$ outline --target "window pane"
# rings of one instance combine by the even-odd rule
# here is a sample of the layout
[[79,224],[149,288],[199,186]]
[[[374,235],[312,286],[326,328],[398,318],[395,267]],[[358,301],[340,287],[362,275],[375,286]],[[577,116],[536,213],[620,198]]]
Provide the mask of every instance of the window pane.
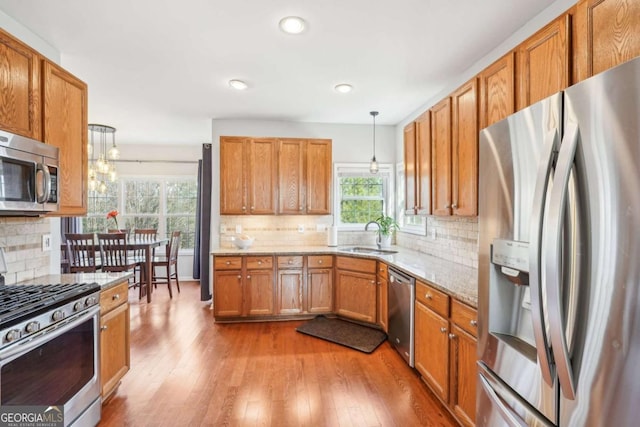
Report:
[[125,211],[127,214],[140,213],[160,213],[160,183],[151,181],[147,182],[141,181],[128,181],[125,185]]
[[193,214],[195,215],[197,200],[197,185],[196,181],[179,181],[173,182],[169,181],[167,184],[167,201],[166,210],[167,214],[186,213]]
[[341,203],[341,222],[347,224],[353,224],[366,223],[376,219],[383,214],[383,206],[384,204],[382,200],[343,200]]
[[181,239],[180,248],[193,248],[195,239],[195,216],[173,216],[167,218],[167,236],[170,236],[173,231],[181,231]]

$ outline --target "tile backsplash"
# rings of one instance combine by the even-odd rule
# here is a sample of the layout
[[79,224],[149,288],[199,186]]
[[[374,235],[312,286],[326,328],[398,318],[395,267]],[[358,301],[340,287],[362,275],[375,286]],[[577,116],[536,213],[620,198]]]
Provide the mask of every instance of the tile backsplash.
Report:
[[436,257],[445,259],[474,268],[478,268],[478,225],[477,218],[451,218],[429,216],[426,225],[427,235],[423,236],[400,232],[396,234],[396,245],[421,252]]
[[0,246],[4,249],[8,272],[4,274],[6,285],[48,274],[50,267],[50,252],[42,252],[42,235],[50,233],[50,220],[46,218],[8,218],[0,218]]

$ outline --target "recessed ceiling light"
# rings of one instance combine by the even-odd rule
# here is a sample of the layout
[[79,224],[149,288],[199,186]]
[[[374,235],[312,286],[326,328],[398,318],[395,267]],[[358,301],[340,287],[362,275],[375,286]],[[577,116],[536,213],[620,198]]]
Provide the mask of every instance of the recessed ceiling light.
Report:
[[247,83],[241,80],[235,79],[233,79],[229,81],[229,86],[237,90],[244,90],[248,88],[248,87]]
[[299,34],[303,32],[306,26],[306,22],[302,18],[295,16],[288,16],[281,19],[279,23],[279,26],[282,31],[289,34]]
[[352,91],[353,90],[353,86],[349,84],[343,83],[344,84],[339,84],[334,87],[334,90],[341,93],[348,93]]

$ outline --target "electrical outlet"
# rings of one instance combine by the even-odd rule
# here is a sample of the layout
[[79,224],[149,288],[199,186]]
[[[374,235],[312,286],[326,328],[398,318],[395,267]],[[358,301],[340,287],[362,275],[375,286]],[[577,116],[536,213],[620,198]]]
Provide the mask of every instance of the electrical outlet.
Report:
[[305,229],[304,225],[300,224],[298,226],[298,232],[300,233],[304,233]]
[[42,235],[42,251],[50,251],[51,249],[51,234],[46,234]]
[[220,230],[219,230],[221,234],[223,234],[227,232],[226,226],[224,225],[220,225]]
[[240,225],[236,225],[235,227],[235,231],[237,234],[241,234],[242,232],[242,226]]

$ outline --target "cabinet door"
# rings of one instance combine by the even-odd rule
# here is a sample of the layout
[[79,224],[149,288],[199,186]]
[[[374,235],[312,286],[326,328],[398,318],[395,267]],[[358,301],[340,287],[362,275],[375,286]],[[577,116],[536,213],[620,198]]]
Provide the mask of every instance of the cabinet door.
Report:
[[479,76],[480,94],[480,128],[482,129],[505,118],[515,112],[515,52],[511,52],[506,55],[482,71]]
[[414,121],[404,128],[404,163],[405,185],[405,214],[412,215],[417,213],[417,179],[416,166],[417,162],[416,147],[416,125]]
[[247,214],[247,184],[246,171],[247,143],[246,138],[234,137],[220,137],[220,214],[234,215]]
[[378,275],[378,323],[382,328],[386,332],[388,332],[388,280]]
[[416,183],[417,213],[420,215],[427,215],[431,214],[431,156],[431,128],[430,113],[428,110],[415,120],[416,144],[415,150],[416,154]]
[[40,78],[40,58],[36,52],[15,39],[7,33],[0,29],[0,92],[2,96],[2,104],[0,108],[0,128],[18,134],[38,140],[42,139],[41,131]]
[[277,301],[276,314],[297,314],[302,312],[303,274],[302,269],[293,269],[289,270],[278,270]]
[[476,385],[477,340],[454,324],[451,328],[452,333],[449,335],[451,343],[451,372],[452,384],[451,389],[450,404],[459,420],[469,427],[475,425]]
[[431,161],[432,173],[432,213],[435,215],[442,215],[446,216],[451,214],[451,105],[450,98],[448,97],[431,108],[431,129],[432,157]]
[[272,315],[274,312],[274,299],[273,278],[274,280],[273,270],[248,270],[244,287],[246,295],[246,314],[250,316],[265,315]]
[[308,312],[313,313],[328,313],[333,311],[333,270],[329,269],[308,269],[307,288]]
[[444,402],[448,402],[449,396],[449,338],[448,340],[449,322],[420,303],[415,303],[415,366],[431,387],[435,393],[439,395]]
[[88,164],[87,142],[88,134],[87,111],[87,85],[63,69],[56,65],[44,60],[43,65],[43,84],[44,96],[43,107],[44,131],[43,138],[44,142],[59,148],[59,172],[58,176],[59,190],[59,210],[55,215],[66,216],[81,216],[87,214],[87,196]]
[[308,140],[306,146],[306,213],[314,215],[322,215],[331,213],[332,152],[332,145],[330,140]]
[[357,320],[372,323],[376,322],[377,301],[376,300],[376,275],[372,274],[360,273],[342,270],[336,270],[336,312],[343,316]]
[[128,303],[124,303],[105,314],[101,316],[100,324],[101,328],[100,341],[100,363],[101,385],[101,394],[103,399],[107,397],[115,388],[121,379],[128,371],[130,366],[129,321],[129,307]]
[[305,193],[303,185],[304,174],[305,140],[298,140],[282,139],[279,144],[278,164],[279,188],[279,207],[278,212],[281,214],[299,214],[304,213]]
[[518,109],[524,108],[555,93],[568,87],[570,78],[570,70],[569,66],[570,48],[569,38],[570,32],[570,15],[563,15],[548,25],[518,46],[518,72],[517,79],[519,80]]
[[277,203],[277,140],[273,139],[253,139],[250,143],[250,166],[247,171],[250,177],[248,185],[249,186],[250,210],[250,214],[275,214]]
[[213,298],[214,308],[214,317],[226,317],[241,316],[243,313],[243,293],[242,272],[238,270],[236,271],[216,271],[214,277],[214,294]]
[[574,56],[576,64],[575,83],[634,58],[640,55],[640,3],[636,0],[582,0],[577,4],[575,18],[576,22],[575,47],[578,54]]
[[453,113],[452,124],[452,207],[453,215],[464,216],[477,216],[478,168],[478,125],[477,82],[475,78],[460,88],[451,96]]

